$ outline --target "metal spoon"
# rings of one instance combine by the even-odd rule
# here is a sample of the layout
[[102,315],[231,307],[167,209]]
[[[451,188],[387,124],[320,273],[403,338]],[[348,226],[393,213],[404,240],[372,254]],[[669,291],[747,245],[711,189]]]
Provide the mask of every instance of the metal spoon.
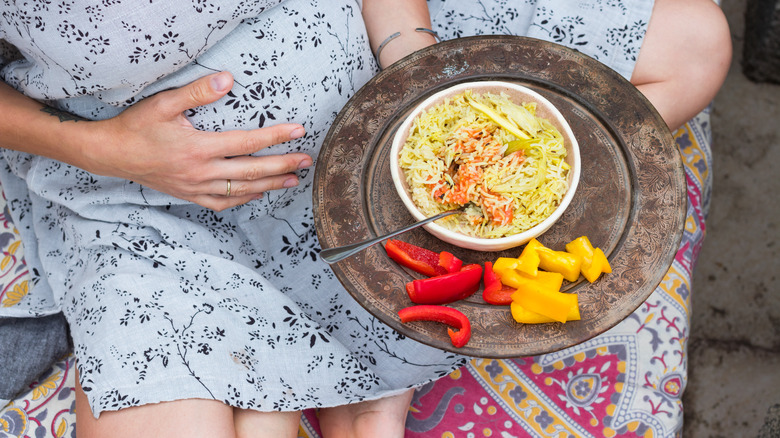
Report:
[[373,238],[365,241],[338,247],[325,249],[320,252],[320,255],[324,261],[330,264],[340,261],[381,241],[395,236],[428,223],[456,213],[460,213],[464,210],[451,210],[425,219],[397,230],[384,235]]

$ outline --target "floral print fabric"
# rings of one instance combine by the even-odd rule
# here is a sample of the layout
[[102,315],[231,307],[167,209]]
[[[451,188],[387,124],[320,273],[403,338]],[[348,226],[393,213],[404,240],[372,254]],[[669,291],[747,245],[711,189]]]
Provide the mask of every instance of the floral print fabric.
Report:
[[[70,323],[81,382],[96,416],[102,411],[179,398],[213,398],[238,407],[265,410],[296,410],[376,398],[440,378],[467,362],[465,358],[427,347],[393,332],[357,305],[319,258],[311,205],[312,171],[301,171],[299,187],[267,193],[264,198],[224,212],[213,212],[123,180],[94,175],[46,158],[4,149],[5,165],[0,174],[10,211],[22,237],[30,276],[29,287],[1,312],[12,317],[64,312]],[[356,2],[304,0],[233,2],[180,1],[145,5],[118,0],[111,2],[66,2],[23,5],[3,3],[0,24],[4,81],[27,94],[87,119],[102,119],[118,114],[124,107],[161,90],[182,85],[214,71],[230,70],[237,81],[232,91],[219,102],[191,110],[187,115],[198,128],[206,130],[250,129],[287,121],[302,123],[308,132],[303,138],[270,148],[261,153],[309,152],[314,158],[333,118],[349,99],[377,70]],[[545,40],[575,31],[577,44],[559,40],[623,68],[628,76],[652,5],[625,11],[621,2],[596,3],[602,10],[547,0],[534,3],[431,1],[435,29],[445,38],[488,33],[545,33]],[[609,40],[603,26],[621,29],[639,25],[634,39]],[[606,9],[613,21],[603,24]]]
[[649,20],[653,5],[653,0],[622,1],[618,0],[562,1],[508,0],[428,0],[435,29],[442,38],[449,39],[464,36],[490,34],[527,36],[557,43],[577,50],[602,62],[626,78],[630,79]]

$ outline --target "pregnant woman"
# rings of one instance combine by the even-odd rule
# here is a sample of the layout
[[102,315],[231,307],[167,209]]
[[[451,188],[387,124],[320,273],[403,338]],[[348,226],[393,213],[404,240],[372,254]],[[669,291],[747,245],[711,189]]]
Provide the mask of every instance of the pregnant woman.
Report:
[[[633,68],[653,9],[652,1],[626,8],[621,2],[510,4],[505,1],[259,0],[95,1],[0,3],[0,140],[3,162],[0,178],[13,217],[22,237],[34,287],[6,316],[39,316],[63,312],[69,323],[79,373],[76,400],[79,436],[295,436],[301,409],[318,407],[324,436],[401,436],[412,388],[446,375],[466,362],[464,358],[410,341],[380,323],[354,302],[319,257],[311,207],[312,163],[336,114],[378,68],[374,53],[385,41],[378,62],[383,66],[436,41],[432,27],[444,38],[493,33],[528,34],[565,43],[596,56],[644,88],[670,124],[682,123],[715,93],[707,91],[690,108],[666,102],[663,86],[672,83],[662,70],[677,58],[662,59],[660,48],[640,53],[649,69]],[[688,27],[719,19],[706,13],[701,20],[687,20]],[[647,47],[665,47],[665,40]]]

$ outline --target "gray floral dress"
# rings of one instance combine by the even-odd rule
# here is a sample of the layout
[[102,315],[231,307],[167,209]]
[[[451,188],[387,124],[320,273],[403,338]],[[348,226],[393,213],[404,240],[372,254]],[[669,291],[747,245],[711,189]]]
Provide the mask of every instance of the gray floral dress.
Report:
[[[260,199],[224,212],[213,212],[125,180],[95,175],[51,159],[3,149],[0,176],[10,212],[21,233],[34,286],[16,307],[0,310],[0,316],[38,316],[63,312],[69,322],[81,381],[95,416],[103,411],[175,399],[209,397],[237,407],[268,411],[330,406],[385,396],[442,377],[466,362],[463,357],[428,347],[395,333],[356,304],[319,257],[311,204],[312,170],[301,170],[299,187],[270,192]],[[377,71],[360,13],[359,0],[187,0],[140,2],[129,0],[76,0],[19,2],[0,0],[0,74],[5,82],[29,96],[86,119],[107,119],[147,96],[220,70],[231,70],[236,80],[231,92],[216,103],[191,110],[186,114],[197,128],[216,131],[257,128],[288,121],[304,124],[307,136],[260,152],[275,154],[302,150],[315,157],[331,122],[350,97]],[[610,0],[584,1],[430,0],[434,27],[444,39],[477,34],[520,34],[550,40],[579,49],[630,77],[653,3]]]

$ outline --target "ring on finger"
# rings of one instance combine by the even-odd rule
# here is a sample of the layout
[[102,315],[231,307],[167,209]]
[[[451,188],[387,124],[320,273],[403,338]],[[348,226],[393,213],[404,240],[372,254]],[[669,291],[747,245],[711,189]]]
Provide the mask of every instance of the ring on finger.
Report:
[[231,180],[229,179],[226,180],[227,183],[226,187],[226,191],[225,195],[226,197],[230,197],[231,191]]

